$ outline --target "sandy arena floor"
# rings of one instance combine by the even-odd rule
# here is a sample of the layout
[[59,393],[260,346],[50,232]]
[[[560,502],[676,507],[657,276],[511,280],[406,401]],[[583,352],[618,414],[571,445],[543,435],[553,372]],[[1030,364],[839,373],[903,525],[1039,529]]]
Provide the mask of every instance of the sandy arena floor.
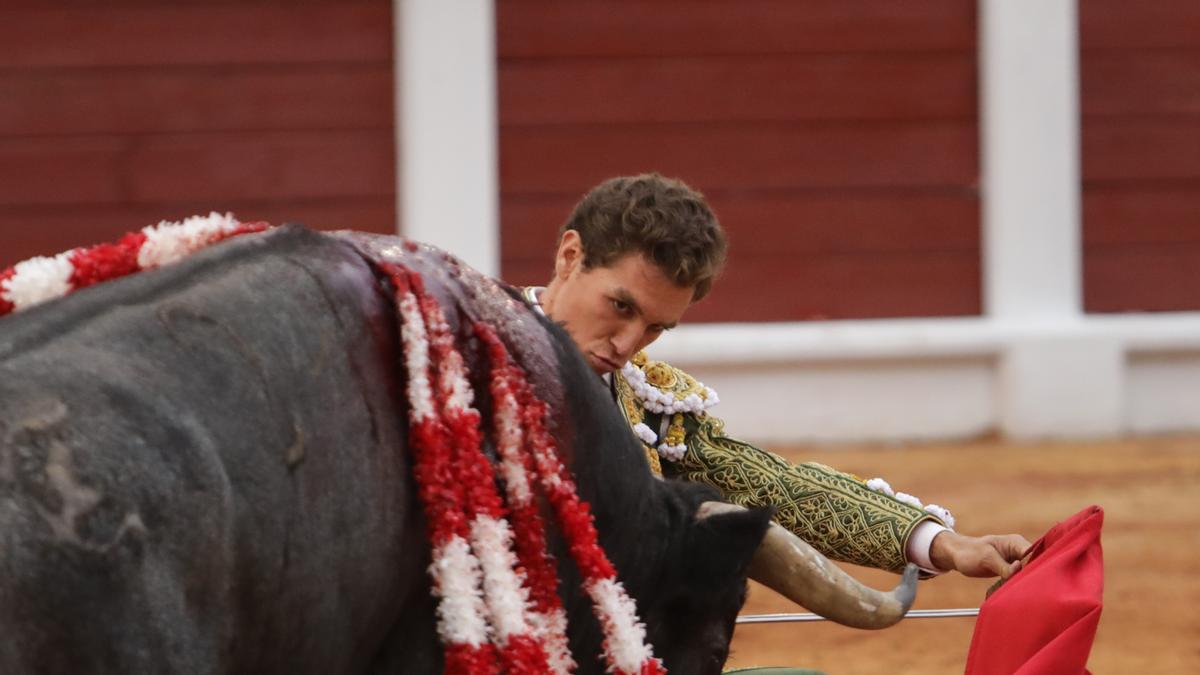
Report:
[[[1032,541],[1057,522],[1094,503],[1104,507],[1105,604],[1089,667],[1095,673],[1200,674],[1200,440],[1198,436],[1115,442],[1014,445],[989,442],[885,448],[873,447],[775,449],[795,461],[814,460],[866,477],[883,476],[896,488],[951,508],[962,532],[973,534],[1019,532]],[[889,673],[962,674],[974,624],[973,618],[911,620],[881,632],[858,631],[825,622],[741,626],[736,634],[729,666],[788,665],[823,669],[830,675]],[[992,581],[950,575],[921,583],[915,608],[977,607]],[[770,591],[755,585],[744,613],[802,611]],[[851,566],[848,571],[876,588],[891,588],[895,576]]]

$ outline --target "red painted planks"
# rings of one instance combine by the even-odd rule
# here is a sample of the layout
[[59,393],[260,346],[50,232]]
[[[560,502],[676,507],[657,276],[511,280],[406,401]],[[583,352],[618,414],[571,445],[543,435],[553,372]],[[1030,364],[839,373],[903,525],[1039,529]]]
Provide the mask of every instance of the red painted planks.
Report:
[[730,2],[708,0],[617,2],[593,0],[582,2],[560,2],[556,0],[502,0],[496,5],[498,51],[501,58],[592,57],[815,52],[972,50],[975,40],[975,3],[958,0],[910,0],[900,3],[890,0],[746,0]]
[[1083,199],[1083,226],[1084,241],[1089,251],[1104,247],[1144,244],[1200,244],[1200,183],[1188,186],[1167,186],[1096,188],[1085,191]]
[[1104,313],[1147,311],[1192,311],[1200,309],[1200,300],[1197,296],[1197,272],[1200,268],[1200,241],[1184,245],[1177,244],[1125,245],[1114,248],[1086,248],[1084,258],[1084,307],[1087,312]]
[[499,92],[502,125],[640,122],[778,121],[835,119],[904,120],[939,118],[975,119],[975,67],[973,54],[875,54],[643,59],[608,59],[591,61],[537,60],[500,63]]
[[871,191],[861,193],[794,196],[763,196],[756,199],[713,197],[714,207],[728,230],[732,256],[769,257],[784,252],[801,255],[830,255],[864,252],[890,252],[899,255],[918,255],[931,251],[979,251],[978,203],[973,194],[952,196],[896,193],[892,191]]
[[382,0],[331,4],[250,4],[199,6],[115,6],[51,9],[0,9],[0,63],[6,68],[38,68],[287,63],[390,62],[392,58],[391,3]]
[[1200,263],[1200,107],[1200,4],[1188,0],[1130,3],[1117,0],[1090,0],[1080,5],[1083,136],[1083,249],[1084,309],[1091,312],[1169,311],[1200,310],[1195,271]]
[[681,177],[702,190],[856,186],[968,186],[976,183],[975,128],[972,122],[937,122],[916,124],[884,123],[873,125],[830,124],[812,125],[671,125],[571,127],[505,130],[501,138],[501,188],[503,193],[575,192],[611,176],[652,170]]
[[1088,182],[1200,180],[1200,116],[1189,118],[1174,118],[1120,119],[1096,118],[1085,120],[1082,132],[1082,164],[1085,187]]
[[57,73],[0,71],[0,136],[158,133],[196,131],[319,129],[380,129],[392,126],[392,74],[390,65],[359,64],[327,65],[301,66],[249,66],[231,70],[221,67],[65,70]]
[[215,209],[225,200],[380,196],[394,193],[394,165],[391,132],[334,132],[245,133],[150,136],[145,137],[57,138],[0,142],[0,204],[78,203],[105,203],[179,200],[212,202]]
[[154,137],[140,141],[129,157],[131,195],[134,200],[263,199],[363,196],[388,195],[394,191],[394,163],[391,132],[337,132],[225,134]]
[[1131,2],[1127,0],[1086,0],[1079,3],[1080,42],[1082,50],[1113,49],[1127,49],[1196,48],[1200,43],[1200,4],[1192,0],[1155,0],[1151,2]]
[[112,202],[123,198],[125,191],[120,170],[121,156],[128,146],[120,138],[68,138],[46,143],[25,139],[0,140],[0,206],[16,204],[54,203],[66,200],[89,202]]
[[711,308],[700,304],[688,319],[692,321],[716,321],[818,320],[973,315],[981,312],[980,264],[977,252],[931,252],[914,255],[865,254],[836,256],[809,256],[789,254],[757,258],[752,265],[731,266],[713,291]]
[[[1081,105],[1085,118],[1092,116],[1200,115],[1200,48],[1184,50],[1146,51],[1125,50],[1084,53],[1081,64]],[[1198,36],[1196,47],[1200,47],[1200,36]]]

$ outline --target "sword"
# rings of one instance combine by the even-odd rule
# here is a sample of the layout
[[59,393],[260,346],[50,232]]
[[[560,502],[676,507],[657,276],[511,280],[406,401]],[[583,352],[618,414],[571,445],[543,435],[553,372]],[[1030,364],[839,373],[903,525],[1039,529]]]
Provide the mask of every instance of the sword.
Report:
[[[828,619],[819,615],[810,613],[780,613],[776,614],[765,614],[743,615],[737,616],[736,624],[780,623],[791,622],[823,621]],[[926,618],[974,617],[979,615],[979,608],[955,608],[947,609],[911,610],[905,615],[905,619]]]

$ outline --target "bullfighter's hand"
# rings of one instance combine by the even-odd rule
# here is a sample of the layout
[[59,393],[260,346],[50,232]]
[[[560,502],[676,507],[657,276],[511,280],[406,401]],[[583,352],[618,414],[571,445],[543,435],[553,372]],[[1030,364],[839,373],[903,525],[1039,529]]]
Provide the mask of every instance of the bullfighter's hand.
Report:
[[1008,578],[1022,567],[1022,557],[1032,544],[1019,534],[972,537],[947,530],[940,533],[934,538],[930,550],[930,559],[939,570],[955,570],[969,577],[994,577]]

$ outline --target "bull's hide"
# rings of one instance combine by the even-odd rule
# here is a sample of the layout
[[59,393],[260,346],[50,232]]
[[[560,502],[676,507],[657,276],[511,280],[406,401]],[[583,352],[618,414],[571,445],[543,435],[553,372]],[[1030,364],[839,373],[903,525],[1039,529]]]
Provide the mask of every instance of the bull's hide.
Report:
[[[607,393],[564,338],[498,287],[429,249],[405,250],[394,238],[333,237],[290,228],[229,241],[166,269],[117,280],[0,321],[0,673],[423,673],[441,670],[428,577],[429,547],[410,473],[396,318],[389,296],[359,251],[391,255],[422,274],[448,314],[469,362],[478,363],[479,348],[458,329],[463,317],[492,321],[554,410],[554,434],[578,478],[581,496],[593,504],[601,539],[639,605],[658,653],[680,672],[706,672],[719,666],[744,588],[744,567],[766,524],[760,513],[694,524],[695,508],[709,491],[654,480]],[[583,672],[598,671],[599,631],[577,587],[573,566],[560,562],[574,652]]]

